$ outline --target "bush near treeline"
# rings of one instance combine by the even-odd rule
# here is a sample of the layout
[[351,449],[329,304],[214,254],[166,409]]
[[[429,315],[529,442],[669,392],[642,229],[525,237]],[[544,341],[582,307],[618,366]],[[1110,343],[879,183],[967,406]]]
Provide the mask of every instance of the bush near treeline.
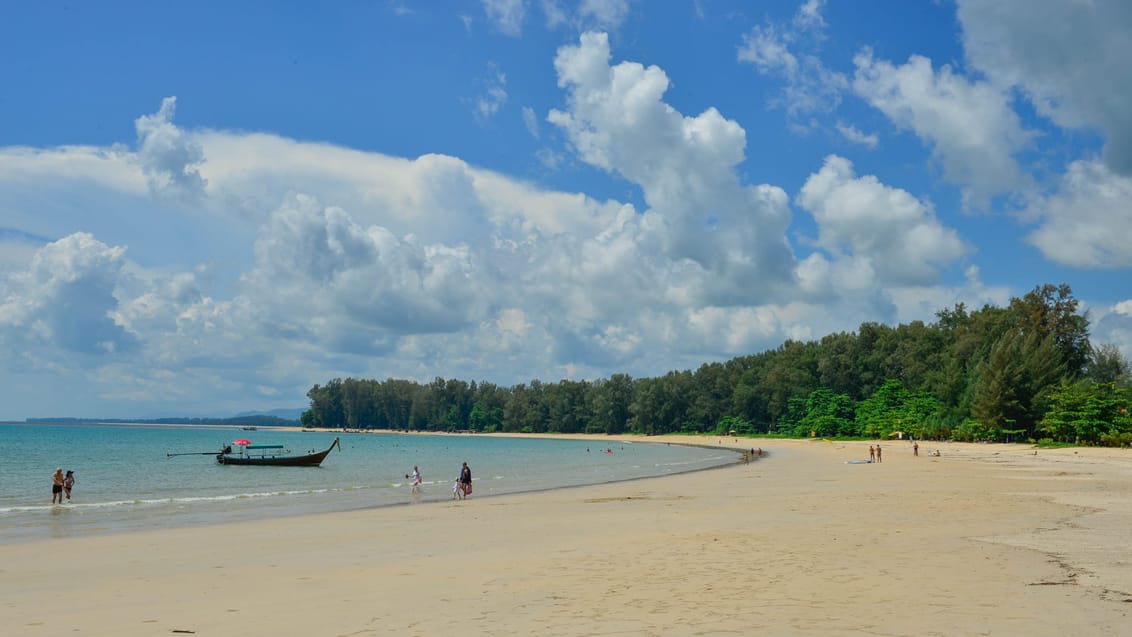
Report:
[[1095,347],[1089,341],[1088,322],[1069,286],[1046,284],[1002,307],[988,305],[971,312],[962,304],[937,312],[935,323],[912,322],[894,327],[864,322],[856,332],[831,334],[813,342],[787,341],[776,349],[650,378],[633,378],[623,373],[591,381],[530,382],[507,387],[491,383],[438,378],[426,385],[410,380],[334,379],[309,391],[310,409],[301,416],[303,426],[361,429],[548,433],[663,434],[667,433],[860,437],[885,438],[901,432],[907,437],[975,441],[1027,441],[1122,446],[1132,443],[1132,394],[1128,362],[1111,343]]

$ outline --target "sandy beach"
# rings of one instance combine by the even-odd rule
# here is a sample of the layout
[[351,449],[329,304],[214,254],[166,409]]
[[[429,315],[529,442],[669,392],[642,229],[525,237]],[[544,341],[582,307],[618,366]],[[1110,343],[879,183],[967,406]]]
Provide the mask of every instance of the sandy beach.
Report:
[[766,449],[768,457],[700,473],[556,491],[205,527],[0,545],[0,618],[9,635],[437,635],[1116,635],[1128,631],[1132,602],[1132,451],[1111,449],[1038,450],[1025,446],[924,443],[917,458],[907,442],[887,442],[881,464],[846,464],[868,458],[868,442],[725,440],[721,443]]

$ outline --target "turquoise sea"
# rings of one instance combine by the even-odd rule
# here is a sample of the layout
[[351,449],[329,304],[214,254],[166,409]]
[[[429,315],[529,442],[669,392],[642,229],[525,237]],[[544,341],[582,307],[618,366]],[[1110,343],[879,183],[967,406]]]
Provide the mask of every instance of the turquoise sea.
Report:
[[[473,472],[473,500],[494,495],[627,480],[699,470],[735,462],[735,452],[720,448],[629,442],[612,437],[598,441],[464,435],[416,435],[306,432],[268,429],[245,431],[235,427],[0,424],[0,543],[156,528],[177,527],[406,504],[448,501],[461,463],[467,461]],[[221,466],[212,455],[225,444],[244,437],[258,444],[281,444],[296,454],[327,448],[338,434],[342,450],[333,450],[320,468]],[[51,505],[51,477],[56,467],[75,471],[76,481],[71,504]],[[413,495],[404,475],[418,465],[425,481],[421,493]],[[167,456],[179,452],[210,452],[206,455]]]

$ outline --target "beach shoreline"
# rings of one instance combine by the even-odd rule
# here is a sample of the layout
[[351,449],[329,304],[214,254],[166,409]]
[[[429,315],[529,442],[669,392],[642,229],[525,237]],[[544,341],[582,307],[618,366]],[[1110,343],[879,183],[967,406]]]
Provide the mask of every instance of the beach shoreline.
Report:
[[[421,506],[386,507],[281,519],[2,545],[0,588],[8,624],[19,634],[163,635],[182,630],[206,635],[381,634],[583,635],[802,634],[1118,634],[1132,611],[1132,578],[1126,529],[1132,520],[1132,452],[1089,448],[1037,450],[1030,446],[924,442],[917,458],[906,441],[885,442],[881,464],[846,464],[867,457],[868,442],[717,438],[717,446],[768,451],[759,462],[663,477]],[[593,439],[703,444],[704,439],[679,436],[597,436]]]
[[[318,469],[235,469],[216,465],[210,457],[169,459],[154,449],[180,451],[199,449],[217,444],[213,433],[187,430],[167,436],[152,433],[166,428],[65,427],[66,432],[26,425],[9,442],[21,451],[22,463],[0,472],[6,490],[0,510],[0,542],[5,544],[183,526],[205,526],[236,521],[287,517],[451,500],[454,474],[447,478],[445,467],[459,467],[462,460],[471,460],[476,471],[478,499],[504,493],[531,492],[686,472],[734,462],[740,457],[733,450],[703,445],[632,444],[624,440],[550,440],[537,436],[358,435],[338,433],[266,432],[256,438],[299,450],[331,444],[333,438],[342,438],[342,452],[335,451],[326,467]],[[83,487],[76,503],[48,505],[42,498],[33,468],[57,462],[80,469]],[[410,493],[405,477],[411,465],[419,464],[426,474],[420,491]],[[66,442],[66,455],[57,457],[60,443]],[[120,463],[123,456],[131,456],[129,464]]]

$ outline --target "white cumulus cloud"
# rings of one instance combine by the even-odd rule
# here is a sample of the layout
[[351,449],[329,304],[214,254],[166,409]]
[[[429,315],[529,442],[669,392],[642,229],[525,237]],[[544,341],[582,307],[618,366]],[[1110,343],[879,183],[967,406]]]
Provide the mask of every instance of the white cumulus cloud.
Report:
[[1103,162],[1079,160],[1071,163],[1054,193],[1031,204],[1031,213],[1040,220],[1039,227],[1028,236],[1028,240],[1040,249],[1049,258],[1057,262],[1078,267],[1125,268],[1132,266],[1132,207],[1128,206],[1132,198],[1132,178],[1112,172]]
[[1105,137],[1104,159],[1110,171],[1127,176],[1132,175],[1132,110],[1127,107],[1132,98],[1132,74],[1127,73],[1127,61],[1132,58],[1132,4],[1124,0],[958,0],[957,9],[966,54],[971,63],[997,85],[1018,88],[1041,114],[1063,127],[1101,131]]
[[168,97],[163,100],[160,110],[156,113],[139,117],[135,122],[138,139],[138,150],[137,157],[149,181],[151,189],[157,193],[171,192],[181,196],[196,196],[203,190],[206,184],[198,172],[198,167],[204,160],[202,148],[172,123],[176,105],[176,97]]
[[70,354],[87,355],[112,354],[133,348],[136,339],[113,317],[119,305],[118,286],[125,262],[123,248],[106,246],[87,233],[77,233],[46,245],[37,251],[27,269],[10,275],[0,297],[0,341],[29,354],[43,347],[45,352],[53,348]]
[[819,228],[818,244],[834,255],[850,254],[857,264],[855,268],[867,277],[875,274],[886,284],[930,283],[937,279],[939,269],[964,256],[967,249],[955,231],[940,224],[929,205],[903,190],[884,185],[874,176],[856,176],[851,162],[839,156],[828,156],[820,172],[810,175],[798,197],[798,203],[813,214]]
[[670,82],[660,68],[631,62],[610,65],[611,54],[606,33],[583,33],[577,46],[561,47],[555,60],[560,85],[567,90],[567,110],[552,110],[548,120],[562,129],[583,161],[639,184],[649,208],[640,221],[642,240],[655,244],[669,260],[687,259],[715,275],[715,291],[724,298],[747,298],[751,291],[743,287],[756,276],[762,278],[763,294],[773,294],[777,287],[789,281],[794,259],[783,236],[790,217],[785,192],[770,185],[750,186],[740,183],[734,168],[743,160],[746,138],[743,128],[711,107],[696,117],[682,115],[661,99]]
[[896,126],[913,132],[930,147],[946,178],[964,188],[973,206],[985,207],[990,198],[1020,188],[1026,182],[1014,156],[1029,146],[1032,134],[1024,129],[1018,116],[1011,107],[1009,93],[991,82],[971,80],[945,66],[934,70],[930,59],[914,54],[903,66],[876,59],[867,48],[854,58],[856,70],[852,86],[857,95],[885,114]]

